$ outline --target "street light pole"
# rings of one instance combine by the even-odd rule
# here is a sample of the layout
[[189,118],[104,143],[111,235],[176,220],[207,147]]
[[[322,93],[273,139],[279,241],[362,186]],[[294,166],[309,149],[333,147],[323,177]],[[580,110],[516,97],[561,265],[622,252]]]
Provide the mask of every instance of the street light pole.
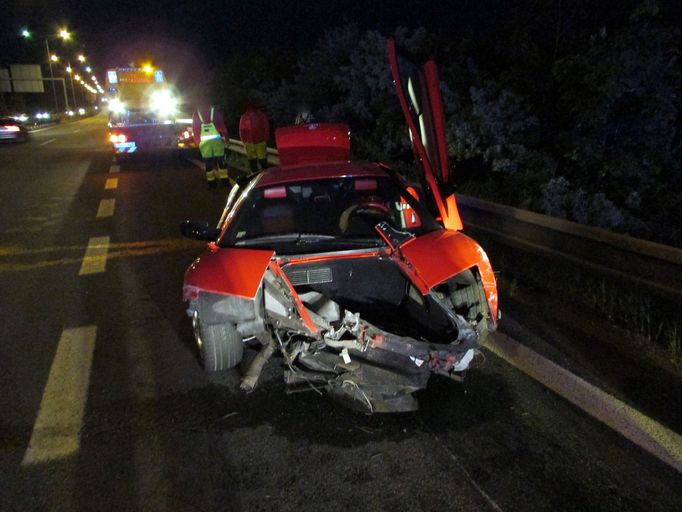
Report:
[[47,53],[47,58],[50,72],[50,76],[51,80],[56,111],[58,112],[60,110],[58,104],[56,91],[53,72],[51,56],[48,40],[46,37],[45,41]]
[[77,109],[78,107],[76,99],[75,90],[73,79],[73,69],[71,68],[70,61],[67,61],[67,71],[69,74],[72,91],[72,96],[74,105],[74,109]]

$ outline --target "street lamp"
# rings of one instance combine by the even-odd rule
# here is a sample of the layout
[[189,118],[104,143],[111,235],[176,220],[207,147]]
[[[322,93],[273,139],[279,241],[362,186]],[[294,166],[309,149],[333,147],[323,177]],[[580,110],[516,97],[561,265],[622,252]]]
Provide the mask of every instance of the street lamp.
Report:
[[77,56],[79,62],[85,62],[86,58],[83,54],[79,54],[78,57]]
[[78,107],[76,99],[74,83],[73,82],[74,77],[72,72],[73,70],[69,61],[67,64],[66,70],[69,75],[72,91],[72,97],[74,105],[74,108],[77,109]]
[[[45,43],[46,53],[50,74],[50,81],[52,82],[52,86],[55,108],[58,112],[59,108],[59,105],[56,92],[54,72],[52,64],[59,61],[59,57],[50,51],[49,40],[58,38],[67,41],[71,39],[71,33],[65,28],[61,28],[56,35],[48,36],[43,37]],[[19,33],[22,37],[27,40],[32,38],[32,32],[26,27],[22,27]],[[68,110],[68,101],[64,79],[59,79],[64,83],[65,105]]]
[[[53,71],[52,62],[58,62],[59,58],[54,54],[50,53],[49,43],[48,41],[49,37],[45,37],[45,42],[47,53],[49,67],[52,84],[53,93],[55,104],[55,109],[59,110],[57,99],[56,90],[54,83],[54,75]],[[66,28],[62,28],[58,33],[57,37],[62,39],[64,41],[71,39],[71,35]],[[68,111],[68,102],[67,100],[65,105]],[[27,33],[28,31],[26,28],[25,30]],[[22,31],[23,36],[24,31]],[[30,32],[29,35],[30,38]],[[66,99],[66,93],[65,96]]]

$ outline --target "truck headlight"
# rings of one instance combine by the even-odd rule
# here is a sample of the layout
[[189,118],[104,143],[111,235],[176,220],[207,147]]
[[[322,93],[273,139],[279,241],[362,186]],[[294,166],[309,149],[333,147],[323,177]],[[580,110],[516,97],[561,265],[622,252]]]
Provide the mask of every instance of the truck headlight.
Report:
[[150,97],[151,109],[160,115],[169,117],[175,115],[177,108],[177,99],[167,90],[154,91]]
[[113,113],[117,114],[121,114],[125,112],[125,106],[119,99],[115,98],[114,98],[109,101],[109,110]]

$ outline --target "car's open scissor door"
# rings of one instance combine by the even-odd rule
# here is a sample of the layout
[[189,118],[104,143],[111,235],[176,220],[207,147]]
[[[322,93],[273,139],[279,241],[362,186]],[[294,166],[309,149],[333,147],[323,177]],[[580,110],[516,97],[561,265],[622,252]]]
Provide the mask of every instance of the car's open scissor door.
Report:
[[445,125],[437,69],[434,61],[429,60],[420,68],[399,54],[394,41],[390,38],[387,43],[387,51],[393,79],[400,104],[407,123],[413,148],[419,169],[422,173],[421,180],[426,193],[431,193],[432,202],[430,206],[448,229],[461,230],[462,224],[454,194],[445,192],[448,185],[449,173]]

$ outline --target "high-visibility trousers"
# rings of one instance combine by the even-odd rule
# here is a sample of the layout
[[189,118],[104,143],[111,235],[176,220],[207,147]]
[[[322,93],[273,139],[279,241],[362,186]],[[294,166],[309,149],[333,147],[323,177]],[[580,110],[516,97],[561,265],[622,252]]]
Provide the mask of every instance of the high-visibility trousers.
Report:
[[266,142],[262,142],[258,143],[244,143],[245,151],[248,159],[257,159],[262,160],[266,158]]
[[225,146],[224,142],[222,138],[213,138],[215,139],[204,140],[200,142],[199,147],[203,159],[215,157],[223,158],[225,151]]

